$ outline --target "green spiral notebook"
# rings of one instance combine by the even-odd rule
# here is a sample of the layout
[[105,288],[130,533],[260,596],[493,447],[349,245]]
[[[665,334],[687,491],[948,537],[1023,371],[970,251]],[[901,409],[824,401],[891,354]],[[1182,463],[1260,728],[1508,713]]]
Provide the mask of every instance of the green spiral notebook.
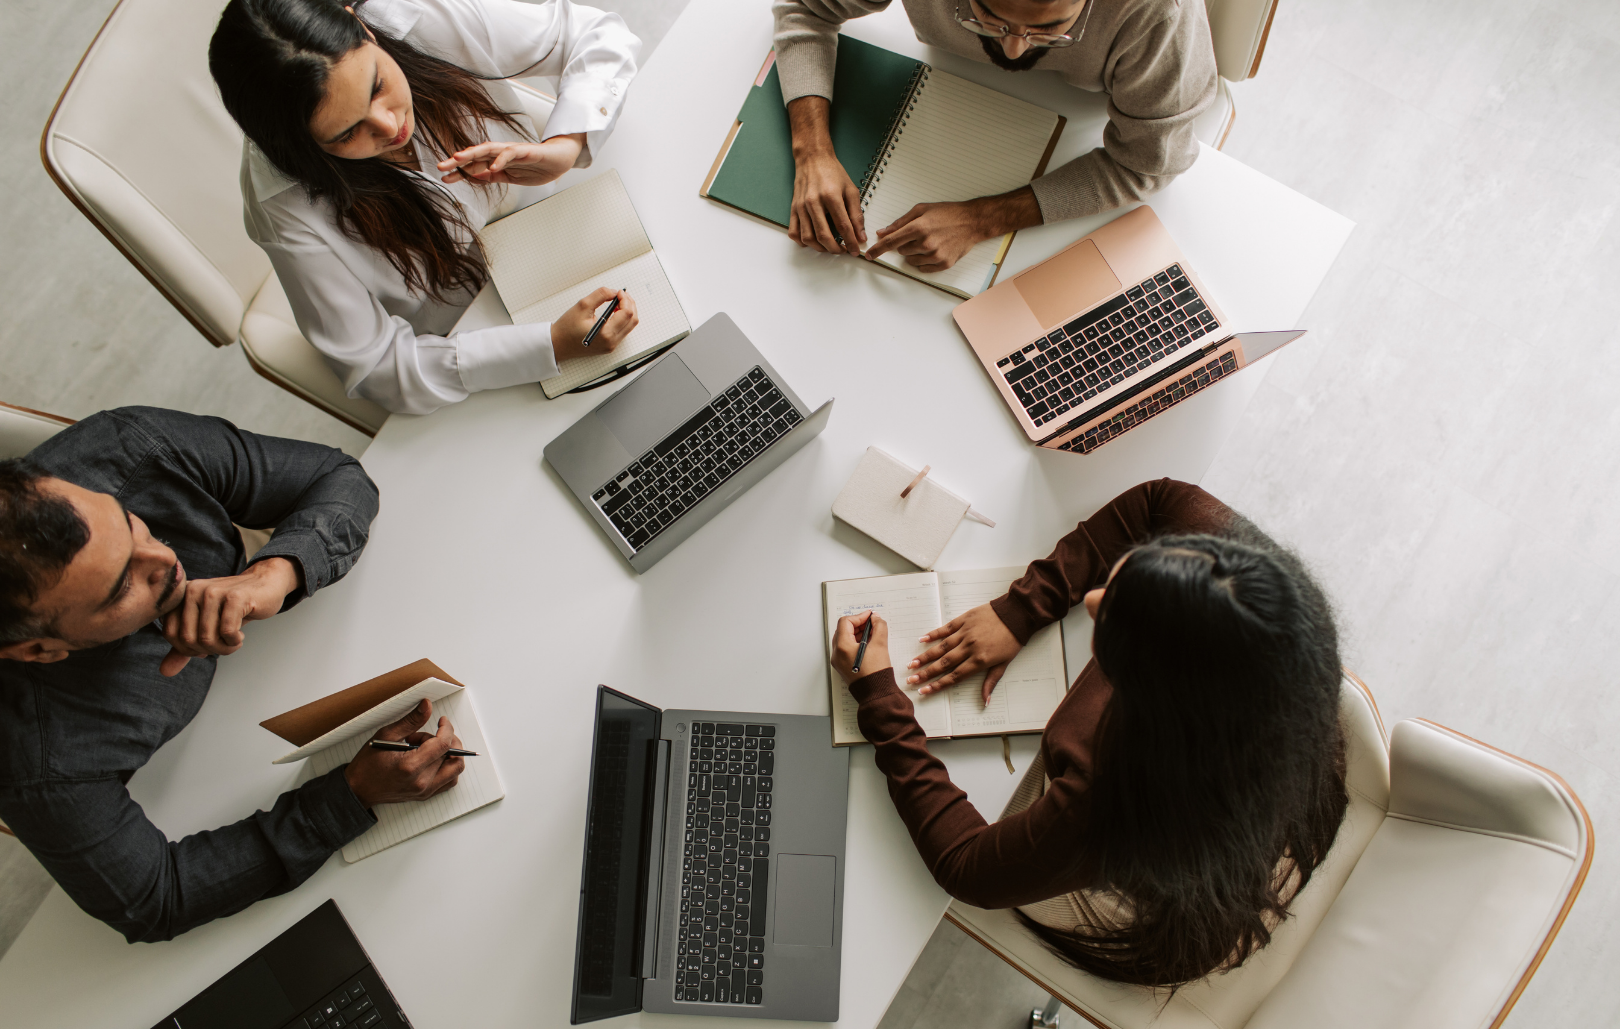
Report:
[[[844,35],[838,42],[830,128],[836,155],[860,190],[869,240],[878,228],[890,224],[917,203],[966,200],[1011,191],[1043,173],[1066,120],[1055,113],[941,71],[921,62]],[[790,129],[773,50],[767,57],[700,192],[705,196],[785,228],[789,222],[794,176]],[[1013,234],[978,243],[951,268],[934,274],[917,271],[896,254],[885,254],[878,260],[899,272],[962,297],[971,297],[992,286]]]

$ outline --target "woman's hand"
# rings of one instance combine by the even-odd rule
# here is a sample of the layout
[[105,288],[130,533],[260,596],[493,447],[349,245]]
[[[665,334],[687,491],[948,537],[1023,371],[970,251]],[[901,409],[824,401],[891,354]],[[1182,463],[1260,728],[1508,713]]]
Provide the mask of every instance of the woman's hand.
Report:
[[[624,291],[616,292],[604,287],[596,290],[568,309],[551,324],[553,352],[559,363],[569,358],[612,352],[639,323],[635,301]],[[602,306],[610,302],[617,295],[621,303],[588,347],[583,346],[583,340],[595,323]]]
[[[869,611],[863,614],[841,617],[834,632],[831,663],[846,685],[873,673],[892,667],[888,644],[888,627],[886,621]],[[872,620],[872,631],[858,671],[851,669],[860,648],[860,637],[868,621]]]
[[453,183],[468,179],[484,183],[498,183],[525,186],[542,185],[553,181],[575,166],[584,145],[584,133],[552,137],[540,143],[486,142],[455,153],[437,165],[444,183]]
[[921,641],[936,643],[912,661],[908,668],[914,671],[906,680],[908,685],[923,683],[918,693],[927,695],[949,687],[982,670],[986,671],[982,698],[986,704],[994,688],[1022,646],[989,605],[975,607],[946,625],[932,630]]

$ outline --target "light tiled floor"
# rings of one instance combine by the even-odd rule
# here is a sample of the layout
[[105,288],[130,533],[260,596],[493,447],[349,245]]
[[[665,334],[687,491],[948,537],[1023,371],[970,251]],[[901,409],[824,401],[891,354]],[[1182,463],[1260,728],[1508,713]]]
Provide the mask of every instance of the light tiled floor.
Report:
[[[1346,660],[1374,689],[1387,720],[1425,716],[1554,768],[1584,797],[1601,842],[1584,892],[1509,1027],[1620,1024],[1619,935],[1610,926],[1620,898],[1620,869],[1604,842],[1619,830],[1620,696],[1613,688],[1620,651],[1620,536],[1605,527],[1620,501],[1620,415],[1611,399],[1620,245],[1620,4],[1605,0],[1281,0],[1260,77],[1238,88],[1239,117],[1226,152],[1358,221],[1352,240],[1302,322],[1313,333],[1284,351],[1204,485],[1301,550],[1331,588],[1346,635]],[[0,202],[0,399],[76,414],[135,401],[224,413],[255,429],[355,445],[359,438],[257,379],[233,351],[212,352],[72,210],[39,171],[34,143],[51,101],[108,5],[0,4],[0,71],[10,103],[0,108],[0,153],[12,160],[14,187]],[[1040,998],[1026,980],[944,925],[903,987],[883,1029],[1012,1029]],[[637,0],[617,7],[650,39],[682,4]],[[0,875],[17,878],[0,847]],[[0,908],[0,947],[10,940]]]

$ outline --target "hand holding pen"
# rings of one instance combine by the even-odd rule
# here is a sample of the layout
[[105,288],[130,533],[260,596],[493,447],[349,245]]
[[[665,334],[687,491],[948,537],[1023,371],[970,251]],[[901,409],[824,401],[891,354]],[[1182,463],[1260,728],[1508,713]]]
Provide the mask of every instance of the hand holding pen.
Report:
[[[379,730],[371,746],[361,748],[344,769],[344,777],[356,799],[368,809],[378,804],[424,800],[453,787],[464,768],[464,751],[449,719],[438,718],[435,734],[422,731],[432,715],[432,702],[425,699],[401,719]],[[394,752],[402,745],[404,752]]]
[[846,685],[892,667],[888,645],[888,626],[885,620],[871,611],[840,618],[834,632],[832,651],[832,664]]
[[604,287],[596,290],[581,299],[558,316],[551,326],[553,352],[558,362],[573,358],[614,351],[631,333],[639,322],[636,303],[626,290],[615,291]]

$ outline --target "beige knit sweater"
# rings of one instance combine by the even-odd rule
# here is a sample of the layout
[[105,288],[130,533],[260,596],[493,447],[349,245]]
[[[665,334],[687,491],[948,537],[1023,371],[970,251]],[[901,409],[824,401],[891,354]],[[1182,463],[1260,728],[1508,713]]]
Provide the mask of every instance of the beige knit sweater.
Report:
[[[1193,123],[1217,96],[1217,73],[1205,7],[1201,0],[1090,0],[1094,6],[1081,40],[1069,48],[1049,50],[1033,70],[1056,73],[1073,86],[1110,95],[1103,146],[1036,179],[1032,186],[1045,223],[1074,218],[1144,199],[1191,166],[1198,155]],[[775,44],[785,102],[810,94],[831,98],[838,31],[841,22],[885,10],[893,0],[774,0]],[[977,37],[954,22],[956,6],[967,8],[967,0],[901,0],[919,41],[981,63],[990,63]]]

